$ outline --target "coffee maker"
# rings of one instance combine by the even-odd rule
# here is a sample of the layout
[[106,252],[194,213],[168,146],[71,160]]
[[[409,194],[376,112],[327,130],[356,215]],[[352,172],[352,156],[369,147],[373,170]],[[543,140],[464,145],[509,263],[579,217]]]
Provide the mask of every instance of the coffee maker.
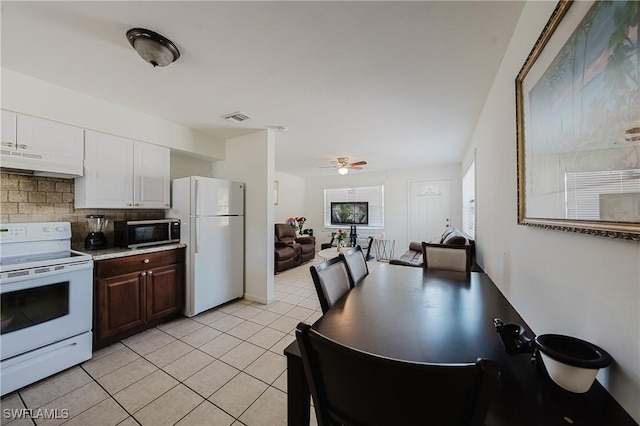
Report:
[[107,225],[109,219],[105,219],[103,215],[86,215],[87,225],[89,232],[85,240],[85,249],[101,249],[107,247],[107,240],[103,232]]

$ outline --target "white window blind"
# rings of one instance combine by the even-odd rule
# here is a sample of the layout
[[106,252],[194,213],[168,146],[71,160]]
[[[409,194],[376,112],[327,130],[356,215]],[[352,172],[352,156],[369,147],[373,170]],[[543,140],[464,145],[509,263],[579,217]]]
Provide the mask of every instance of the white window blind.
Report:
[[358,225],[358,227],[377,228],[382,228],[384,224],[384,185],[377,186],[350,188],[339,188],[325,189],[324,194],[324,224],[325,228],[344,228],[344,226],[331,225],[331,202],[368,202],[368,225]]
[[629,170],[597,171],[591,172],[565,173],[566,215],[567,219],[592,220],[601,220],[600,207],[600,194],[640,193],[640,169],[631,169]]
[[472,162],[463,176],[462,183],[462,196],[463,200],[462,213],[462,230],[466,235],[472,239],[475,239],[475,220],[476,216],[475,207],[475,160]]

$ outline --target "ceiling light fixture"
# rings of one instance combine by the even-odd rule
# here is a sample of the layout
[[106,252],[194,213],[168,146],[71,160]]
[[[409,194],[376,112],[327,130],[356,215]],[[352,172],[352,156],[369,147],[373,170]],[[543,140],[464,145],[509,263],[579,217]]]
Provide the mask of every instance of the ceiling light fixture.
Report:
[[159,34],[150,30],[139,28],[134,28],[127,31],[126,36],[132,46],[144,60],[154,66],[164,67],[177,60],[180,56],[178,49],[170,40]]
[[341,175],[346,175],[348,172],[348,168],[343,166],[338,169],[338,173]]

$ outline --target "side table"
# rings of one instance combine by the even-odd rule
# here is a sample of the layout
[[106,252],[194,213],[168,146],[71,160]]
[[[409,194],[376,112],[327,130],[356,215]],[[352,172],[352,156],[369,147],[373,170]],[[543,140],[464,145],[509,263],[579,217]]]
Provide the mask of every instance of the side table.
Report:
[[373,242],[374,247],[376,251],[376,261],[385,261],[387,262],[393,259],[395,246],[395,239],[389,239],[374,237]]
[[328,260],[338,256],[339,254],[336,247],[329,247],[331,248],[324,249],[318,252],[317,251],[317,255],[325,260]]

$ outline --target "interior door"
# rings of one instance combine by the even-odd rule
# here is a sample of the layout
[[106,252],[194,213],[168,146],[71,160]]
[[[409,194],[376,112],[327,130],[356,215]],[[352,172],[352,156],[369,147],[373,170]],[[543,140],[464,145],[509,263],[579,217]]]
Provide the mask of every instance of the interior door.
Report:
[[410,207],[409,216],[409,232],[408,230],[409,242],[414,241],[419,242],[423,241],[427,242],[432,240],[441,234],[446,226],[450,225],[451,203],[450,198],[451,180],[435,180],[433,181],[418,181],[410,183],[409,194],[409,203]]

